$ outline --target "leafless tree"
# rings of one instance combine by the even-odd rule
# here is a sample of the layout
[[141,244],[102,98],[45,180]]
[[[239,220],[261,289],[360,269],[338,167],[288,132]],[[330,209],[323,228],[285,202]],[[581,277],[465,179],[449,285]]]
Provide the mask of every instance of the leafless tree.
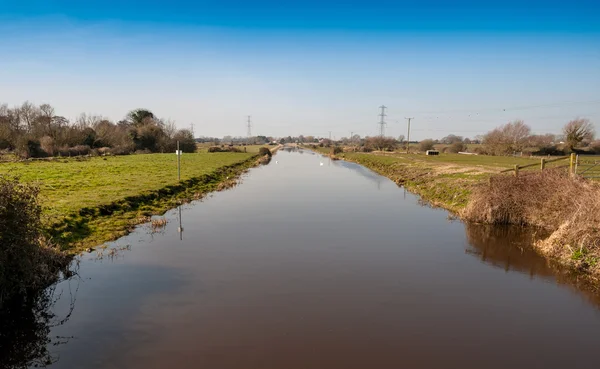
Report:
[[588,119],[579,118],[572,120],[563,127],[563,133],[565,137],[566,144],[568,149],[572,150],[581,143],[585,140],[592,141],[594,138],[595,133],[594,128],[590,121]]
[[526,147],[531,131],[530,127],[526,125],[523,121],[519,120],[509,123],[508,123],[489,132],[483,137],[483,142],[488,152],[497,155],[503,155],[521,151]]
[[36,119],[39,117],[40,113],[38,108],[34,105],[28,101],[25,101],[20,108],[20,117],[26,128],[28,132],[32,133]]
[[432,139],[426,139],[419,142],[419,150],[422,151],[432,150],[434,147],[434,140]]

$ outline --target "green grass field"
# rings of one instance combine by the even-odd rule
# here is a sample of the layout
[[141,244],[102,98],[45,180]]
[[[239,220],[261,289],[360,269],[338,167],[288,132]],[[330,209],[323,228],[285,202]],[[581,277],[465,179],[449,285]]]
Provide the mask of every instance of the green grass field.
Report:
[[[512,168],[516,165],[525,166],[523,165],[537,164],[541,164],[541,158],[502,156],[472,155],[441,153],[436,156],[429,156],[422,154],[404,154],[392,153],[391,155],[401,158],[416,160],[421,160],[434,163],[444,163],[471,166],[479,166],[483,167],[496,168],[499,170]],[[568,160],[549,163],[546,167],[550,167],[568,164]],[[532,169],[539,168],[534,166]],[[547,158],[551,159],[555,158]]]
[[[152,154],[104,157],[94,157],[87,159],[68,159],[53,161],[18,162],[0,164],[0,174],[18,175],[23,181],[39,184],[45,215],[55,222],[60,217],[77,211],[82,208],[107,204],[131,196],[138,195],[146,191],[158,190],[166,186],[177,184],[177,156],[173,154]],[[210,173],[219,168],[241,162],[253,156],[254,152],[250,153],[203,153],[183,154],[181,161],[181,179],[184,180]]]
[[[527,165],[535,165],[524,170],[533,170],[541,168],[534,164],[541,164],[541,158],[518,157],[508,156],[469,155],[460,154],[442,153],[436,156],[428,156],[422,153],[417,154],[413,153],[408,154],[398,150],[395,152],[387,152],[383,153],[379,152],[369,154],[380,157],[388,157],[406,161],[417,161],[429,163],[450,164],[485,168],[491,171],[499,171],[512,168],[516,165],[524,166]],[[549,163],[545,166],[548,168],[567,165],[569,160],[558,161],[558,162]],[[323,154],[330,154],[330,148],[322,147],[317,146],[315,150]],[[585,156],[586,160],[591,160],[595,158],[600,161],[600,157]],[[418,151],[411,145],[412,152]],[[555,158],[546,158],[550,160]]]

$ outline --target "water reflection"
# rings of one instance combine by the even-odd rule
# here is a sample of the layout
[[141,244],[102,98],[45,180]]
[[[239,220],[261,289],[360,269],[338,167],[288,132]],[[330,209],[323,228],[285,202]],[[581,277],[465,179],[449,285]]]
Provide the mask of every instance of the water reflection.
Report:
[[468,242],[470,246],[465,251],[465,253],[475,256],[485,263],[505,270],[506,272],[513,271],[525,273],[532,277],[537,275],[541,277],[550,278],[553,276],[553,269],[550,267],[545,259],[534,251],[531,245],[536,235],[534,231],[530,230],[525,230],[519,227],[499,226],[489,226],[465,223],[465,229]]
[[342,160],[334,161],[334,165],[352,170],[356,173],[365,178],[373,182],[377,185],[378,190],[381,190],[381,185],[386,182],[390,180],[378,174],[363,166],[353,163]]
[[[66,323],[70,318],[74,308],[77,291],[68,291],[70,296],[65,296],[63,292],[56,294],[56,284],[54,286],[32,297],[24,298],[16,298],[5,303],[0,310],[0,369],[17,369],[33,367],[44,367],[57,362],[59,358],[50,352],[50,347],[66,344],[71,337],[50,336],[51,330]],[[62,299],[69,299],[69,309],[64,315],[60,316],[53,311],[55,304]]]
[[178,206],[178,219],[179,223],[178,232],[180,237],[180,241],[184,240],[183,239],[183,233],[184,229],[182,225],[182,213],[181,206],[182,205]]
[[476,257],[481,261],[489,265],[502,269],[506,272],[516,272],[529,275],[531,279],[535,277],[569,286],[585,296],[588,301],[600,309],[600,292],[595,284],[588,279],[574,272],[561,267],[539,255],[532,246],[535,240],[547,236],[535,230],[512,226],[492,226],[464,223],[468,246],[465,250],[465,253]]

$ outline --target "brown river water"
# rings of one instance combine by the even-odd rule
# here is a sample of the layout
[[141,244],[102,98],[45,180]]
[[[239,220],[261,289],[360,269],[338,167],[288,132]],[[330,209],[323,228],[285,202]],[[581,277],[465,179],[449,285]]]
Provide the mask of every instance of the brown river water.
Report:
[[[576,286],[577,281],[552,267],[531,249],[532,234],[513,228],[483,227],[450,220],[446,211],[423,206],[417,198],[389,180],[355,164],[331,160],[311,152],[281,150],[269,165],[250,170],[240,186],[166,213],[169,222],[163,231],[152,234],[146,225],[114,243],[113,247],[124,248],[115,255],[98,258],[95,253],[82,256],[77,275],[55,286],[51,310],[55,315],[42,332],[51,368],[180,368],[241,369],[464,368],[598,368],[600,348],[600,296]],[[30,363],[19,349],[0,354],[7,368]]]

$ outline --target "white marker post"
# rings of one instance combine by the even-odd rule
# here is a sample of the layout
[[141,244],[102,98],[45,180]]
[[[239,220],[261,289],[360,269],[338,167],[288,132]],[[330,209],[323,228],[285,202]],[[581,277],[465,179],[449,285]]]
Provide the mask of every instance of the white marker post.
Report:
[[181,165],[181,160],[180,162],[182,152],[180,149],[180,143],[181,142],[177,141],[177,148],[176,152],[177,158],[178,179],[179,182],[181,179],[180,173]]

